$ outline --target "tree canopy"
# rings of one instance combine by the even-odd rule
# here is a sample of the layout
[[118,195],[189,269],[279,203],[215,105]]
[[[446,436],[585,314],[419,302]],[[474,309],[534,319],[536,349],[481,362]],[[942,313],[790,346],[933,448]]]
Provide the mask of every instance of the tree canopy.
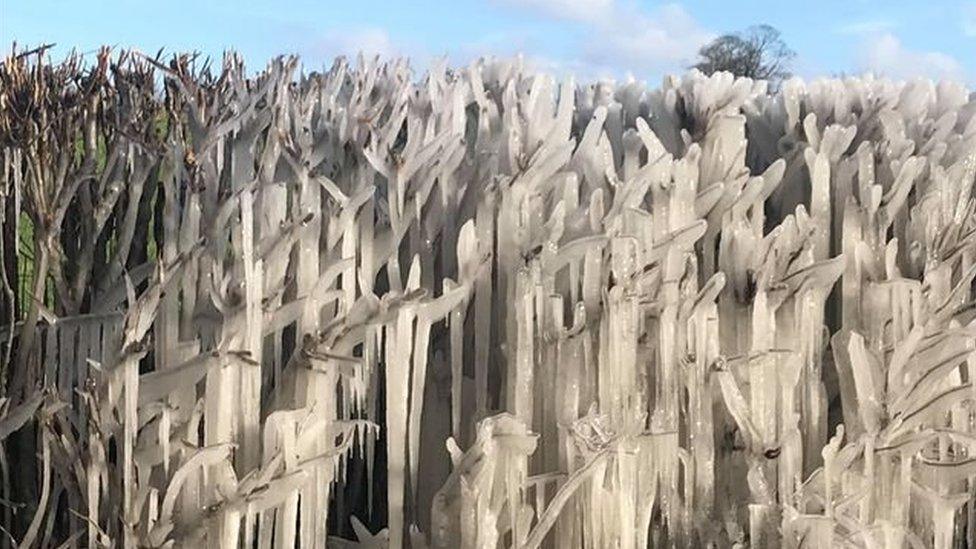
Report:
[[791,75],[789,67],[796,53],[786,45],[777,29],[765,24],[750,27],[743,32],[723,35],[702,47],[699,51],[700,61],[693,66],[706,74],[722,71],[727,71],[737,76],[768,80],[774,85]]

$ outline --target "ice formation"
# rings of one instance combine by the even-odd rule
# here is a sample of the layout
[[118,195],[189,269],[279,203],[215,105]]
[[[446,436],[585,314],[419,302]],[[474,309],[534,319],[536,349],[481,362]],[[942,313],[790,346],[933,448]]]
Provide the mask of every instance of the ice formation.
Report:
[[24,318],[2,337],[10,376],[0,428],[6,447],[4,502],[19,459],[35,461],[33,501],[6,522],[26,546],[217,547],[563,548],[724,547],[960,547],[976,543],[976,196],[976,96],[955,83],[854,78],[786,82],[773,94],[764,83],[722,73],[665,78],[658,89],[634,82],[581,84],[525,69],[519,61],[482,60],[452,70],[439,63],[418,79],[404,61],[338,60],[327,73],[301,73],[295,59],[278,59],[252,78],[233,55],[213,75],[182,56],[169,63],[103,53],[90,69],[11,56],[0,69],[0,138],[3,148],[4,230],[30,241],[36,282],[3,280],[22,294]]

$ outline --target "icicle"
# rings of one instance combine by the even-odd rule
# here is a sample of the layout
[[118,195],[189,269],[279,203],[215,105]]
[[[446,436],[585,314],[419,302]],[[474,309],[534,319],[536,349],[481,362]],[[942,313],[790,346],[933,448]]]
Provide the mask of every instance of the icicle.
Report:
[[159,423],[158,434],[163,460],[163,466],[164,474],[169,475],[170,453],[171,410],[168,406],[164,404],[161,410],[161,414]]
[[465,314],[463,309],[459,308],[450,313],[448,322],[451,342],[451,370],[452,374],[451,389],[452,404],[451,408],[452,420],[452,435],[457,439],[461,438],[462,389],[463,331]]
[[[413,353],[415,313],[412,306],[408,304],[401,307],[394,321],[386,326],[385,356],[386,360],[386,412],[388,467],[387,482],[390,541],[390,549],[398,549],[403,546],[405,490],[408,456],[408,428],[409,407],[408,390],[411,386],[410,363]],[[419,286],[420,272],[419,257],[415,256],[411,268],[407,289],[413,289]],[[418,359],[426,363],[426,356]]]
[[[254,259],[254,235],[253,198],[250,192],[245,191],[241,196],[242,257],[243,261],[245,305],[245,333],[243,339],[244,347],[253,360],[260,360],[263,354],[261,348],[263,338],[261,326],[263,315],[261,303],[263,291],[262,263]],[[241,433],[240,462],[243,470],[248,471],[257,466],[259,458],[261,379],[261,367],[239,363],[241,389]]]
[[535,305],[530,286],[531,274],[524,269],[520,269],[516,275],[514,323],[517,327],[516,332],[517,336],[514,366],[514,373],[510,374],[509,394],[511,399],[510,410],[524,423],[531,425],[533,408],[532,399],[534,376]]
[[488,379],[491,363],[489,355],[492,344],[492,290],[494,243],[494,196],[489,194],[479,204],[477,212],[476,226],[478,230],[479,255],[488,259],[486,268],[476,281],[474,313],[475,333],[475,378],[476,418],[483,418],[487,413],[489,404]]
[[123,468],[123,487],[124,547],[136,547],[136,541],[134,529],[138,520],[137,511],[134,507],[133,502],[136,486],[133,476],[135,464],[134,459],[134,447],[136,440],[136,432],[138,425],[138,362],[133,358],[128,358],[121,366],[124,383],[124,413]]
[[[413,337],[413,359],[411,368],[412,372],[412,378],[410,382],[410,391],[409,424],[408,429],[409,435],[408,456],[407,460],[410,464],[410,484],[412,493],[415,497],[418,490],[419,477],[418,476],[420,456],[420,435],[422,420],[424,393],[426,386],[427,366],[431,324],[427,316],[422,314],[417,317],[415,334],[407,333],[406,337]],[[411,498],[412,502],[416,498]]]

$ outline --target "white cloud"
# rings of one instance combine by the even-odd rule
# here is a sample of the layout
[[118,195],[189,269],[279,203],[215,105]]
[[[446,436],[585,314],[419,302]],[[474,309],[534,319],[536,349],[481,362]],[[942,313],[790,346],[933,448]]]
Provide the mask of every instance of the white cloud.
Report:
[[397,36],[394,36],[381,27],[362,27],[330,28],[313,32],[321,38],[305,41],[297,49],[303,63],[308,68],[328,68],[338,56],[345,56],[349,62],[355,64],[360,53],[368,59],[378,55],[384,62],[398,58],[406,58],[416,74],[420,74],[441,58],[424,44]]
[[700,47],[715,37],[714,33],[707,31],[678,3],[665,4],[649,9],[641,6],[631,0],[495,0],[505,5],[522,7],[554,19],[573,21],[578,28],[579,39],[575,46],[579,53],[573,64],[583,64],[589,67],[580,72],[596,74],[620,74],[628,69],[643,74],[683,73],[695,60]]
[[368,58],[378,55],[385,60],[405,56],[410,57],[411,61],[426,60],[429,56],[425,55],[423,48],[416,48],[412,44],[394,40],[386,30],[376,27],[356,27],[334,28],[323,29],[300,28],[294,34],[300,37],[295,46],[295,53],[299,54],[303,65],[310,70],[327,69],[337,57],[344,56],[354,64],[360,52]]
[[893,29],[897,26],[892,20],[886,19],[872,19],[842,24],[836,28],[836,33],[847,35],[873,35],[886,32]]
[[331,55],[339,55],[354,56],[361,52],[365,55],[380,55],[384,57],[391,57],[400,53],[399,49],[395,46],[388,33],[384,29],[367,27],[365,28],[331,31],[326,38],[314,46],[318,50]]
[[863,68],[885,76],[903,79],[922,77],[960,81],[965,81],[966,74],[962,64],[950,55],[934,51],[916,51],[905,47],[897,37],[890,33],[884,33],[868,41],[862,57]]
[[714,34],[705,30],[679,4],[666,4],[650,12],[633,7],[619,8],[614,12],[613,17],[596,25],[599,36],[587,41],[586,56],[598,65],[622,67],[635,70],[658,70],[683,72],[694,61],[701,46],[714,38]]
[[682,74],[695,62],[699,48],[716,36],[704,28],[678,3],[670,3],[649,8],[638,4],[636,0],[492,0],[498,4],[538,14],[545,18],[564,22],[568,34],[573,37],[570,53],[559,54],[543,49],[531,32],[516,29],[485,36],[443,52],[433,51],[427,46],[396,39],[381,27],[335,28],[316,32],[322,39],[305,43],[299,52],[308,66],[321,62],[329,63],[338,54],[353,58],[361,51],[367,55],[380,55],[385,58],[408,55],[414,66],[422,70],[435,54],[445,55],[453,64],[464,64],[483,55],[511,57],[520,52],[524,53],[527,64],[546,68],[557,75],[571,73],[584,80],[622,77],[631,73],[642,79],[655,79],[666,74]]
[[499,0],[505,4],[526,8],[554,18],[586,21],[601,18],[614,9],[614,0]]
[[970,37],[976,38],[976,2],[970,2],[962,5],[962,15],[961,22],[963,33]]

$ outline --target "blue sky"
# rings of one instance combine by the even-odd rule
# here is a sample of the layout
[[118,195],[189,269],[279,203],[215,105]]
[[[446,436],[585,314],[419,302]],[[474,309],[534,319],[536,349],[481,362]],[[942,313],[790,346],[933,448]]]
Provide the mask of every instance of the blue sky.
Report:
[[786,42],[798,53],[793,70],[802,77],[871,71],[897,78],[925,76],[976,83],[976,0],[882,1],[865,0],[771,1],[686,0],[677,2],[622,0],[421,0],[412,2],[283,0],[258,2],[249,0],[159,0],[142,2],[119,0],[0,0],[0,42],[6,50],[14,39],[22,45],[57,42],[56,56],[73,47],[88,53],[102,44],[136,48],[151,54],[163,46],[170,50],[198,50],[217,57],[224,48],[235,48],[254,66],[280,53],[299,53],[308,68],[318,68],[337,55],[363,51],[387,55],[408,54],[418,67],[445,55],[452,64],[466,63],[480,55],[523,55],[528,63],[560,73],[572,72],[583,78],[632,76],[654,82],[667,73],[681,72],[694,61],[696,49],[715,36],[765,22],[780,29]]

